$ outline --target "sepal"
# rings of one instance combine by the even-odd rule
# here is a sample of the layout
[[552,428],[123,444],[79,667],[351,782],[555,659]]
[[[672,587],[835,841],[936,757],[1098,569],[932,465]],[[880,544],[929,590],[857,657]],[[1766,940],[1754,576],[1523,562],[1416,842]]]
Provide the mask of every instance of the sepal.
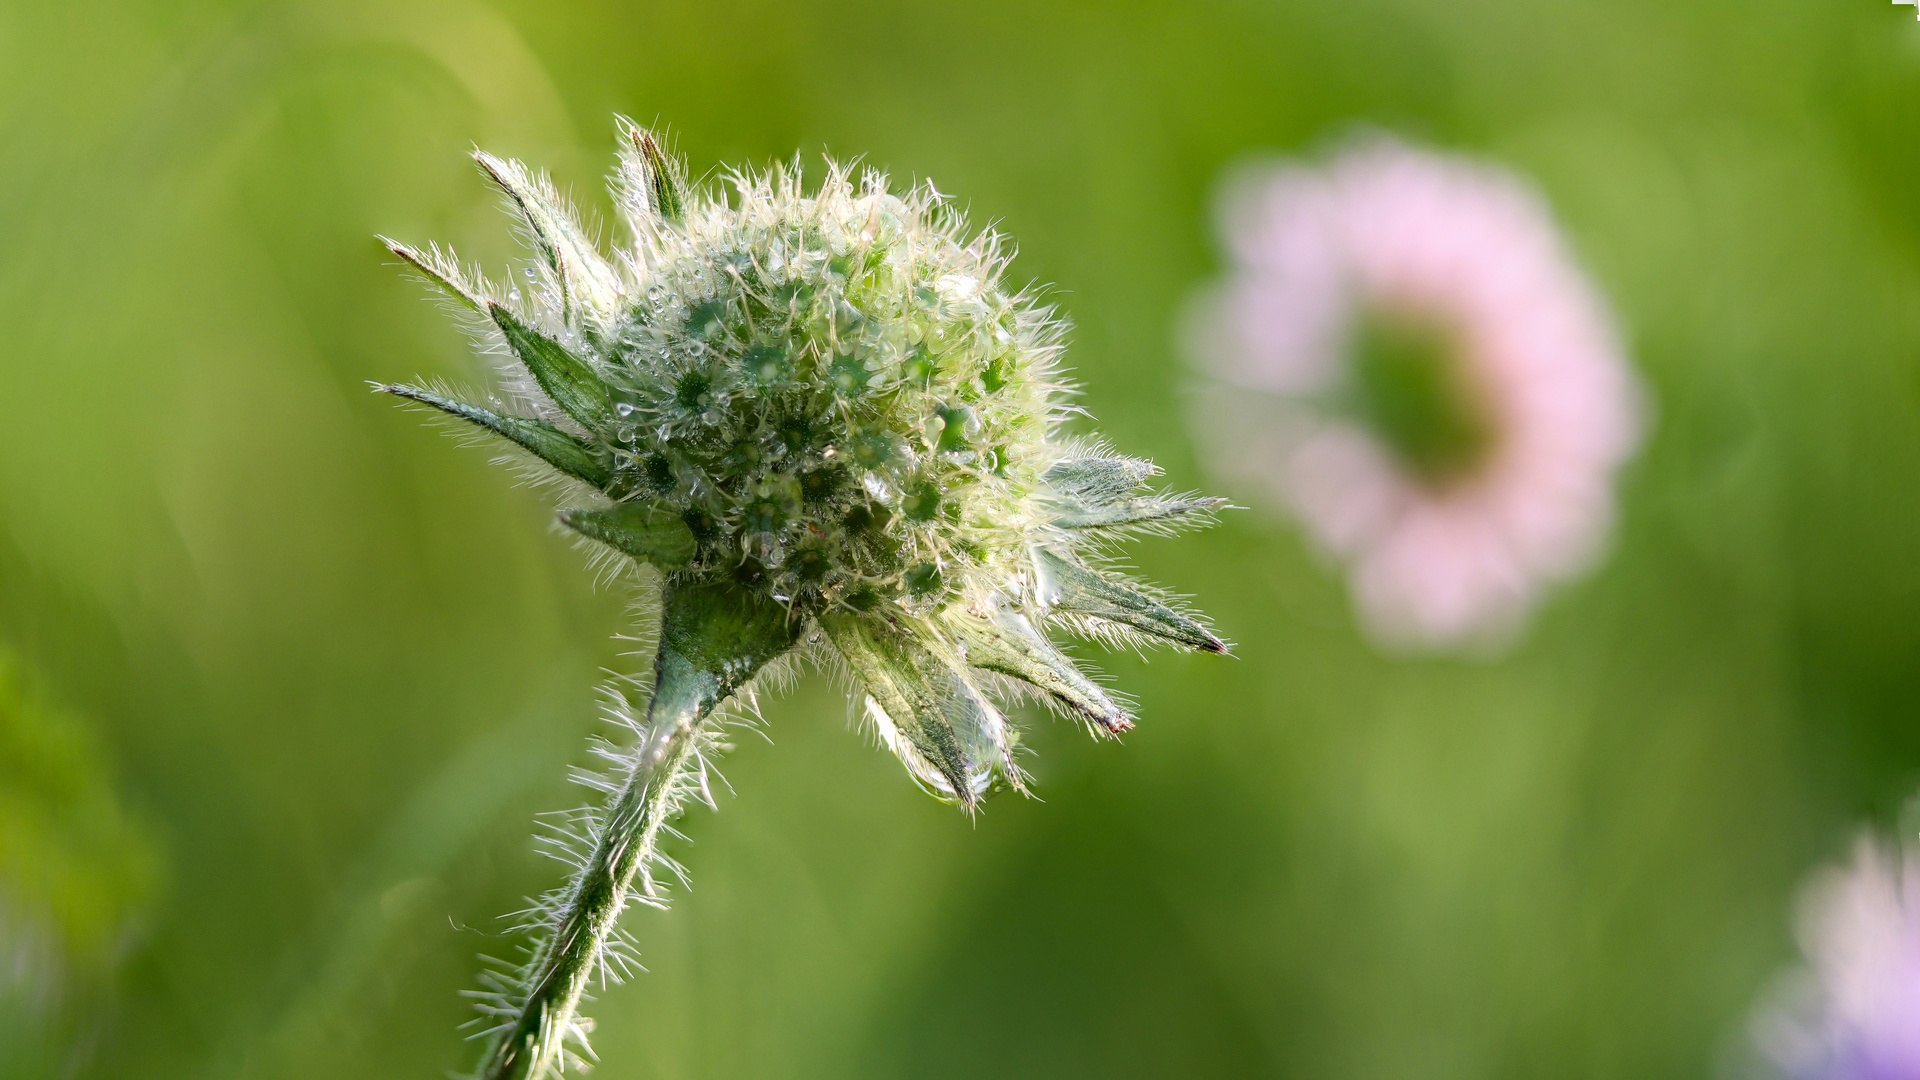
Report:
[[1225,653],[1228,646],[1199,623],[1151,597],[1117,583],[1049,548],[1034,548],[1037,599],[1045,607],[1062,614],[1086,616],[1128,626],[1136,630],[1205,652]]
[[1226,505],[1228,500],[1216,497],[1187,498],[1183,499],[1147,496],[1102,503],[1087,503],[1074,500],[1054,500],[1054,516],[1051,523],[1060,529],[1086,529],[1117,528],[1168,522],[1194,514],[1207,514]]
[[665,587],[654,696],[649,708],[649,726],[661,730],[674,723],[696,724],[768,663],[794,647],[799,627],[790,611],[775,600],[722,580],[678,581],[670,579]]
[[435,247],[425,252],[381,235],[378,240],[393,254],[401,259],[434,286],[475,313],[485,314],[485,298],[467,283],[450,253],[443,257]]
[[602,490],[612,482],[612,470],[604,455],[546,421],[509,415],[455,400],[413,386],[376,384],[375,389],[436,408],[513,442],[558,470]]
[[621,287],[611,267],[576,222],[571,211],[561,203],[548,182],[531,174],[523,164],[477,150],[472,156],[481,169],[515,203],[525,221],[541,258],[563,288],[563,301],[569,306],[581,306],[600,320],[615,314],[621,305]]
[[1137,489],[1156,473],[1157,469],[1151,461],[1138,458],[1111,456],[1066,459],[1052,464],[1043,475],[1047,483],[1058,494],[1086,503],[1103,503],[1122,497]]
[[1163,495],[1135,496],[1130,495],[1158,471],[1151,462],[1143,459],[1113,456],[1096,456],[1062,460],[1049,467],[1044,476],[1048,489],[1040,498],[1053,509],[1052,526],[1065,529],[1098,529],[1170,523],[1179,518],[1197,514],[1203,515],[1227,505],[1222,498],[1171,497]]
[[972,810],[998,777],[1017,789],[1023,787],[1023,777],[1011,760],[1012,733],[1003,716],[964,672],[963,665],[929,628],[904,629],[888,619],[837,612],[821,614],[819,623],[865,690],[865,709],[884,743],[899,756],[914,778],[936,795]]
[[637,220],[676,223],[683,217],[685,208],[684,179],[680,165],[663,150],[653,132],[620,118],[619,124],[629,146],[623,147],[618,181],[628,206]]
[[1134,727],[1124,710],[1037,630],[1023,613],[1000,605],[988,617],[955,608],[942,616],[966,647],[965,660],[972,666],[1022,680],[1050,695],[1107,733],[1118,734]]
[[689,564],[696,550],[695,536],[680,515],[665,507],[643,500],[633,500],[602,510],[570,510],[561,512],[560,521],[576,532],[662,569],[673,569]]
[[504,307],[490,302],[487,312],[505,336],[510,347],[549,398],[568,415],[590,430],[600,429],[612,420],[612,405],[607,387],[584,361],[574,355],[554,339],[523,323]]

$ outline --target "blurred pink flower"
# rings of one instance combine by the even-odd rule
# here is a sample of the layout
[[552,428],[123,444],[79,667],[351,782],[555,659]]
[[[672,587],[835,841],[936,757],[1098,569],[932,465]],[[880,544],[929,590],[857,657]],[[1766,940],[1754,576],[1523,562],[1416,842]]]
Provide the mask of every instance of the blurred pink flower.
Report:
[[1778,1074],[1798,1080],[1920,1080],[1920,850],[1893,851],[1864,836],[1857,845],[1851,867],[1827,870],[1817,877],[1804,897],[1797,935],[1807,967],[1782,983],[1774,998],[1755,1016],[1753,1037]]
[[[1601,298],[1573,263],[1545,206],[1526,184],[1501,169],[1376,137],[1350,146],[1322,168],[1287,163],[1245,170],[1227,186],[1219,220],[1231,263],[1230,275],[1195,307],[1188,328],[1190,350],[1217,382],[1203,393],[1195,430],[1218,472],[1291,508],[1322,548],[1349,565],[1352,599],[1367,627],[1391,645],[1433,646],[1498,642],[1518,627],[1545,584],[1588,567],[1611,526],[1614,472],[1638,443],[1638,392]],[[1381,326],[1423,334],[1433,371],[1402,365],[1370,391],[1363,363],[1372,329]]]

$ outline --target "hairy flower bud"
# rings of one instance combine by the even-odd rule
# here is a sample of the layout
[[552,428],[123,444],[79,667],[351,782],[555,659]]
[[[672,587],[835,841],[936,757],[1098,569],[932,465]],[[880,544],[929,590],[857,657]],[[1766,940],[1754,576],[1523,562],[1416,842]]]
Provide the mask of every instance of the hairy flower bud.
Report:
[[[509,199],[536,253],[524,286],[504,291],[464,272],[452,255],[390,242],[393,251],[469,311],[484,350],[508,356],[521,410],[463,402],[416,386],[381,386],[505,438],[555,470],[581,498],[560,521],[607,551],[661,571],[665,613],[653,695],[615,801],[592,823],[581,875],[553,904],[551,934],[521,989],[496,1003],[504,1021],[488,1075],[535,1075],[558,1055],[579,991],[553,988],[578,974],[557,941],[604,940],[629,884],[653,858],[652,833],[689,789],[685,771],[701,768],[700,735],[713,708],[816,628],[861,688],[861,714],[929,792],[970,808],[994,786],[1022,787],[1013,730],[991,693],[1002,678],[1028,684],[1103,735],[1131,727],[1127,713],[1046,638],[1049,622],[1103,638],[1151,638],[1218,653],[1226,646],[1191,617],[1101,565],[1100,545],[1128,533],[1206,520],[1221,500],[1136,493],[1155,472],[1152,464],[1056,437],[1065,391],[1055,373],[1066,325],[1047,307],[1004,282],[1007,256],[995,234],[972,234],[930,184],[896,195],[877,171],[857,178],[831,162],[818,189],[803,191],[798,163],[730,175],[731,196],[690,187],[652,134],[622,122],[623,154],[613,187],[632,243],[608,260],[542,176],[482,152],[475,159]],[[560,934],[583,918],[590,934]]]

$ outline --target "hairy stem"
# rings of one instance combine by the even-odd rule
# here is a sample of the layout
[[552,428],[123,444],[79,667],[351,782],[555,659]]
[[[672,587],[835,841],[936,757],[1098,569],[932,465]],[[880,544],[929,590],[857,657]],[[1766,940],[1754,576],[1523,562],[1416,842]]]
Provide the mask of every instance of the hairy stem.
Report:
[[[657,692],[647,714],[642,741],[626,781],[608,807],[588,860],[571,887],[545,941],[530,964],[526,997],[512,1026],[501,1032],[490,1050],[482,1076],[489,1080],[534,1080],[545,1075],[559,1055],[588,982],[602,961],[608,940],[640,874],[653,856],[660,827],[676,807],[679,775],[691,761],[696,739],[708,711],[676,705]],[[651,880],[642,882],[643,891],[651,892]]]
[[654,691],[624,783],[602,814],[589,855],[569,887],[520,983],[523,991],[517,1010],[491,1042],[479,1074],[485,1080],[543,1080],[561,1057],[564,1041],[578,1024],[578,1008],[590,978],[604,965],[609,938],[638,878],[644,895],[654,895],[648,865],[655,859],[658,834],[686,792],[687,771],[696,764],[699,738],[714,709],[768,662],[792,646],[795,628],[791,614],[780,606],[727,585],[670,584],[665,591],[661,642]]

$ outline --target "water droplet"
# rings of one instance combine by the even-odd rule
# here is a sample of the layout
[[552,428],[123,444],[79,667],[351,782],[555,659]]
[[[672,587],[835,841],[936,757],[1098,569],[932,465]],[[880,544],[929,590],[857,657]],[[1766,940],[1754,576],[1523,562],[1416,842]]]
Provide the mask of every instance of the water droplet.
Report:
[[536,279],[536,272],[534,268],[530,266],[524,269],[524,274],[529,281],[532,281]]

